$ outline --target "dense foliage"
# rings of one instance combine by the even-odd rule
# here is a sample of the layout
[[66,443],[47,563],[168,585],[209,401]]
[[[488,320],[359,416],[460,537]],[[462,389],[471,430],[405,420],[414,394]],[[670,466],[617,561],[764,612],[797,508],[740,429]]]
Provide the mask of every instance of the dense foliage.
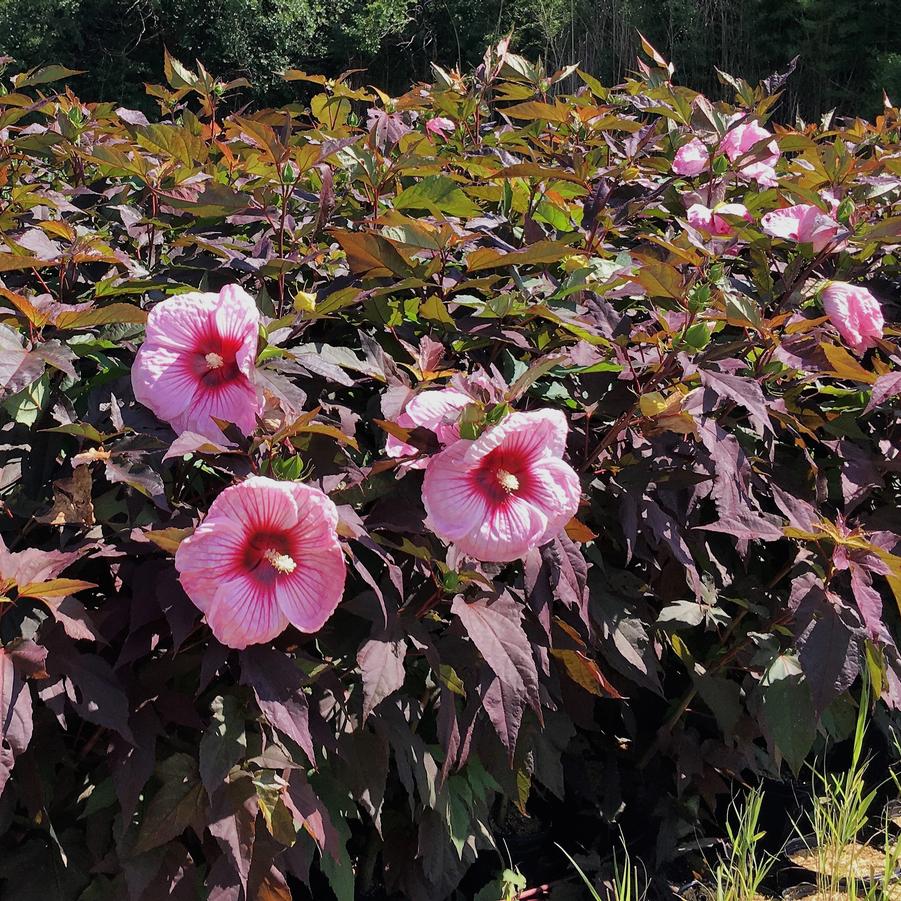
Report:
[[[897,320],[901,126],[898,110],[815,126],[761,132],[785,81],[777,75],[755,88],[735,79],[734,107],[671,84],[671,67],[647,44],[641,76],[612,89],[570,68],[548,76],[500,43],[469,76],[443,70],[398,98],[295,71],[285,77],[316,90],[309,104],[221,116],[225,85],[168,57],[159,122],[115,104],[87,104],[50,86],[68,73],[56,66],[17,76],[0,102],[0,330],[3,403],[0,638],[0,894],[5,898],[282,898],[309,882],[314,896],[438,899],[479,890],[478,855],[498,869],[497,843],[531,831],[586,852],[603,839],[600,822],[632,817],[654,837],[658,862],[669,860],[734,778],[798,769],[816,743],[854,728],[849,690],[863,667],[889,710],[901,704],[896,598],[901,592]],[[292,629],[238,652],[219,643],[181,586],[172,557],[218,498],[252,474],[317,487],[334,501],[348,578],[338,610],[313,636]],[[565,459],[579,474],[583,503],[564,530],[509,564],[481,563],[440,541],[423,508],[423,459],[432,467],[441,435],[403,419],[413,397],[452,383],[474,398],[459,413],[460,442],[495,433],[517,411],[561,411],[569,423]],[[254,297],[262,319],[255,375],[266,403],[249,438],[229,426],[220,440],[175,431],[135,400],[132,375],[148,312],[180,292],[239,284]],[[813,208],[814,230],[789,236],[774,209],[803,204]],[[875,310],[856,316],[864,287],[881,302],[886,328]],[[582,84],[574,94],[550,96],[551,86],[572,75]],[[405,458],[385,453],[388,438],[414,446]]]
[[[210,70],[232,78],[247,77],[253,83],[240,96],[277,104],[289,100],[276,73],[287,66],[303,66],[335,76],[351,67],[367,67],[365,81],[393,93],[405,90],[410,81],[430,77],[430,62],[466,69],[479,63],[483,47],[513,30],[514,48],[528,57],[543,57],[551,69],[578,60],[582,69],[608,83],[618,82],[631,71],[638,46],[637,30],[679,63],[681,82],[714,97],[727,99],[718,83],[714,66],[756,81],[799,57],[797,73],[787,88],[778,115],[786,121],[799,112],[812,120],[836,106],[842,114],[874,116],[881,107],[883,89],[896,103],[901,92],[901,6],[893,0],[529,0],[371,0],[325,4],[318,0],[4,0],[0,4],[0,52],[13,56],[26,68],[58,62],[86,72],[79,82],[81,97],[90,100],[111,100],[144,108],[144,82],[160,81],[163,48],[182,60],[201,59]],[[578,82],[568,79],[561,87],[573,91]]]

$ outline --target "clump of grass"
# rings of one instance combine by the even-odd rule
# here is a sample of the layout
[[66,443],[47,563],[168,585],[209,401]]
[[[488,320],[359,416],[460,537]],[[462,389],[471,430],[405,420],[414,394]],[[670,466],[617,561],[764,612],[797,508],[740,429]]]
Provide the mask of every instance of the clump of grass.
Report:
[[829,895],[844,890],[853,883],[858,886],[861,876],[873,867],[863,857],[868,854],[866,846],[859,843],[858,838],[868,821],[870,809],[876,796],[876,789],[867,791],[865,778],[869,761],[863,758],[863,748],[866,731],[869,696],[868,684],[865,679],[855,726],[850,765],[843,773],[833,774],[813,768],[813,804],[811,816],[814,847],[809,849],[815,860],[817,887],[820,892]]
[[622,857],[615,851],[613,857],[613,879],[606,898],[602,897],[574,858],[560,844],[556,845],[573,866],[589,893],[593,901],[645,901],[648,893],[648,885],[647,874],[634,864],[624,841],[622,841],[623,850]]
[[766,835],[759,826],[764,794],[762,790],[750,789],[741,803],[733,798],[726,827],[729,845],[728,852],[720,857],[714,869],[714,901],[752,901],[760,896],[760,887],[772,869],[777,859],[773,854],[759,852],[758,844]]

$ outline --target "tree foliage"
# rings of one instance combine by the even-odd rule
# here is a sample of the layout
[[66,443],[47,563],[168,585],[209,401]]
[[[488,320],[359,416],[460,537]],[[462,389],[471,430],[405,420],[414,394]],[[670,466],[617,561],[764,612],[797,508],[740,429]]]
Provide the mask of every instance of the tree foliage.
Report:
[[430,78],[430,62],[467,69],[478,64],[485,44],[513,31],[515,48],[529,57],[542,56],[551,69],[578,60],[582,69],[608,83],[620,82],[632,69],[640,32],[679,63],[679,80],[712,96],[728,99],[714,71],[742,72],[752,82],[782,68],[799,55],[797,74],[788,88],[779,115],[786,120],[797,112],[812,119],[836,106],[842,114],[874,115],[881,107],[883,89],[896,101],[901,91],[901,13],[894,0],[789,0],[487,0],[476,5],[468,0],[371,0],[328,4],[318,0],[4,0],[0,5],[0,49],[29,67],[55,62],[87,71],[79,92],[87,99],[143,104],[143,82],[160,80],[163,48],[182,59],[202,61],[210,70],[231,77],[248,77],[253,85],[245,95],[274,104],[288,101],[276,73],[290,66],[310,67],[334,76],[351,67],[368,68],[367,81],[397,94],[413,79]]

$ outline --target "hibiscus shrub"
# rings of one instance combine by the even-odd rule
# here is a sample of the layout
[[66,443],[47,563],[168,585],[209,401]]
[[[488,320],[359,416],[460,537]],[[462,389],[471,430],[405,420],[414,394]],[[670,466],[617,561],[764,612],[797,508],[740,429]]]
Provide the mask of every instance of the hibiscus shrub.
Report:
[[242,898],[473,897],[497,866],[503,839],[518,858],[558,840],[583,853],[603,847],[605,821],[643,829],[662,863],[712,810],[731,779],[797,771],[819,742],[846,734],[854,680],[864,667],[888,709],[901,705],[895,598],[901,591],[897,323],[901,121],[889,102],[879,119],[773,125],[783,75],[754,86],[727,76],[735,104],[715,103],[673,82],[673,68],[648,45],[637,76],[612,89],[572,67],[550,76],[500,43],[473,74],[441,71],[400,98],[295,71],[299,101],[284,108],[227,113],[229,86],[167,58],[168,87],[151,86],[161,119],[49,87],[72,74],[57,66],[10,76],[0,102],[0,383],[3,401],[0,639],[0,894],[4,898]]

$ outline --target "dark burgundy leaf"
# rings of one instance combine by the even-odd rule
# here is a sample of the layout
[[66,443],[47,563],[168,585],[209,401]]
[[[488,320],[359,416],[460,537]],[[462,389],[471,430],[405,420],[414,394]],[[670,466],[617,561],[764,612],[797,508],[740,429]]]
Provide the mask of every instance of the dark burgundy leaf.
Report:
[[0,792],[1,794],[17,757],[26,750],[31,739],[33,727],[32,720],[32,700],[29,687],[24,681],[15,663],[14,657],[4,648],[0,648]]
[[469,637],[498,678],[512,692],[521,694],[540,716],[540,704],[538,692],[538,677],[530,643],[522,628],[522,607],[506,592],[494,598],[481,598],[468,604],[460,595],[454,599],[451,610],[460,620]]
[[246,893],[253,853],[258,807],[258,801],[252,779],[244,777],[221,785],[211,799],[209,830],[221,845],[240,886]]
[[405,678],[404,661],[406,646],[403,639],[388,632],[382,632],[363,644],[357,654],[357,660],[361,670],[363,685],[363,721],[386,698],[402,686]]
[[270,647],[254,646],[241,652],[241,684],[251,687],[263,714],[272,726],[297,743],[314,766],[316,760],[309,725],[308,703],[303,690],[303,676],[290,657]]

